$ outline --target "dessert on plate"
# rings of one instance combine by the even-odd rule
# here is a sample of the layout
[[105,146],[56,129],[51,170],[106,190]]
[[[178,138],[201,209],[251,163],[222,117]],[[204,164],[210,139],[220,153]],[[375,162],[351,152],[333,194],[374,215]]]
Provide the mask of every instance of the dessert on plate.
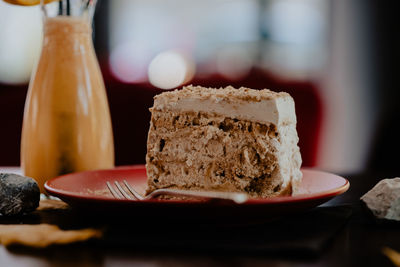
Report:
[[283,92],[277,93],[267,89],[259,90],[244,88],[237,89],[230,87],[215,89],[196,86],[187,86],[182,89],[163,93],[154,97],[154,105],[150,110],[152,114],[147,144],[146,166],[148,179],[147,193],[160,188],[246,192],[252,197],[267,197],[289,195],[295,193],[302,178],[300,167],[302,162],[298,144],[294,101],[290,95]]

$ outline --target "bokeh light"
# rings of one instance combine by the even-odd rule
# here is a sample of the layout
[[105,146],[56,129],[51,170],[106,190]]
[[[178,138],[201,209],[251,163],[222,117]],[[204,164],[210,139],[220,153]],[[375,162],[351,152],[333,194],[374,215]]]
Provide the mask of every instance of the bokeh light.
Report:
[[127,42],[116,46],[115,48],[111,50],[110,57],[110,68],[115,77],[121,81],[127,83],[141,83],[147,81],[147,72],[146,67],[149,63],[151,59],[150,53],[146,46],[140,44],[136,42]]
[[170,89],[175,88],[183,84],[189,82],[193,78],[195,71],[195,66],[194,62],[192,58],[178,51],[165,51],[158,54],[151,62],[148,69],[148,75],[150,83],[154,86],[163,89]]

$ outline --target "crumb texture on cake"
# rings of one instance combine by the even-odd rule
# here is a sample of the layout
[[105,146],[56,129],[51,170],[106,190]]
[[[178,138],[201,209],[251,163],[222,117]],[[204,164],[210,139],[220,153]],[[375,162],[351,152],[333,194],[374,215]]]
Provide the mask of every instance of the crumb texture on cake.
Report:
[[276,93],[269,90],[254,90],[246,88],[235,89],[231,87],[219,89],[211,89],[189,86],[180,90],[164,93],[155,97],[147,144],[146,164],[148,179],[147,193],[159,188],[170,188],[196,190],[213,190],[239,192],[245,192],[254,197],[268,197],[295,193],[301,181],[301,156],[299,150],[293,99],[287,93]]

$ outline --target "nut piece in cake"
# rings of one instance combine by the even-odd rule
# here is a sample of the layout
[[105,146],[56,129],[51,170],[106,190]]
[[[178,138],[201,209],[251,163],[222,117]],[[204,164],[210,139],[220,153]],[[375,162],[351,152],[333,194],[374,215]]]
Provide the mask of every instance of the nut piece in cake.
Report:
[[269,197],[283,195],[290,195],[295,192],[301,180],[301,156],[297,145],[298,141],[294,103],[292,97],[286,93],[277,93],[266,89],[256,90],[245,88],[236,89],[232,87],[217,89],[205,88],[198,86],[188,86],[180,90],[162,93],[154,98],[154,105],[150,110],[152,114],[147,144],[146,166],[148,179],[148,193],[159,188],[245,192],[254,197]]

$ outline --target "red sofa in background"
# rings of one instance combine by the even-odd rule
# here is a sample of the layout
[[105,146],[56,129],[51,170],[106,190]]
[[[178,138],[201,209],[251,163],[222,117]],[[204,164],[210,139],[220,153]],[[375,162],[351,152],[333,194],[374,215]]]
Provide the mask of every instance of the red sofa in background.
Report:
[[[124,84],[115,79],[110,73],[108,69],[103,68],[103,73],[106,85],[113,125],[116,161],[116,165],[140,164],[145,162],[147,132],[149,127],[150,115],[149,109],[153,102],[153,96],[164,91],[155,88],[148,84]],[[210,87],[223,87],[229,85],[236,87],[244,86],[252,88],[268,88],[278,91],[285,91],[292,95],[295,100],[297,117],[297,127],[300,140],[299,144],[303,159],[303,166],[314,166],[316,162],[322,117],[322,105],[318,89],[312,82],[285,81],[277,78],[262,70],[253,69],[247,77],[238,81],[229,81],[217,75],[210,76],[206,79],[195,79],[189,83]],[[19,150],[24,104],[28,85],[15,86],[0,84],[0,166],[19,166]]]

